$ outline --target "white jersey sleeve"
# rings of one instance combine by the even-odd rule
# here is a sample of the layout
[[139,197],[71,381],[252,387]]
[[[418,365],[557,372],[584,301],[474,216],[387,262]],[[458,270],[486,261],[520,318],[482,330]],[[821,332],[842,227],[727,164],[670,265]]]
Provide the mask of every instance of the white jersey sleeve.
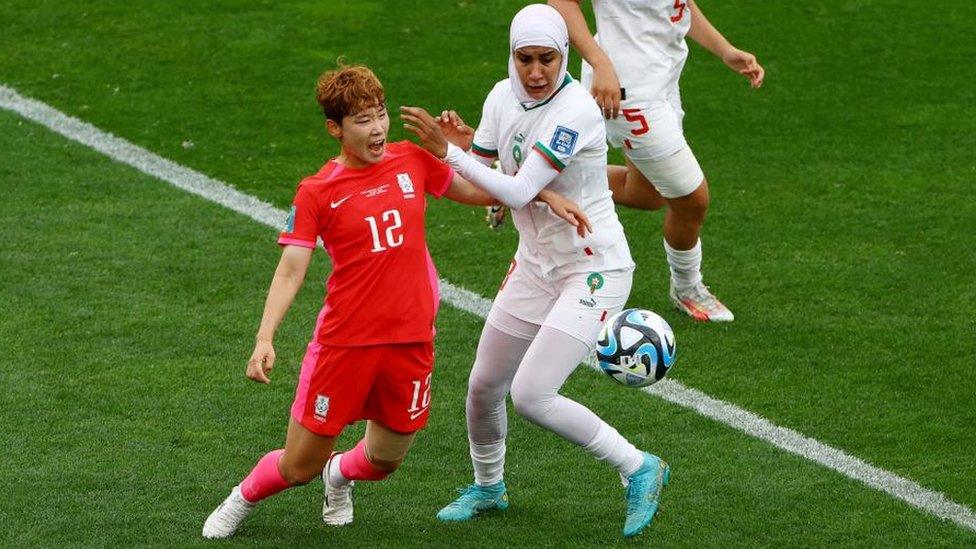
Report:
[[506,175],[477,162],[453,144],[449,144],[445,161],[460,175],[484,190],[497,200],[514,209],[522,208],[536,197],[559,173],[541,158],[529,158],[515,176]]
[[538,139],[533,145],[533,150],[542,156],[552,167],[561,172],[570,164],[579,151],[601,146],[606,136],[604,121],[596,104],[587,94],[583,103],[578,102],[551,112],[543,122],[544,128],[538,135]]
[[483,104],[482,115],[474,135],[471,152],[475,155],[493,160],[498,157],[498,115],[497,111],[501,94],[509,85],[507,79],[497,83],[487,96]]

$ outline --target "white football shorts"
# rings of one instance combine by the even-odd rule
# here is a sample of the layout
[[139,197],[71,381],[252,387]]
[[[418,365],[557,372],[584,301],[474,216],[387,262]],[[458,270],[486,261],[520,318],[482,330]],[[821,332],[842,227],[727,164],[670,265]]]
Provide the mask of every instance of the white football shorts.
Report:
[[607,121],[607,135],[611,144],[622,149],[627,157],[665,198],[676,198],[685,196],[695,191],[704,179],[703,171],[684,137],[682,123],[684,112],[681,107],[679,95],[673,93],[668,100],[645,101],[641,100],[629,100],[622,102],[621,113],[616,119]]
[[524,261],[517,253],[507,276],[497,294],[487,320],[494,327],[514,337],[528,339],[530,334],[514,333],[496,313],[498,309],[523,321],[540,326],[548,326],[568,334],[581,341],[591,348],[595,345],[600,330],[605,320],[623,309],[630,294],[634,268],[543,276],[538,268],[530,262]]

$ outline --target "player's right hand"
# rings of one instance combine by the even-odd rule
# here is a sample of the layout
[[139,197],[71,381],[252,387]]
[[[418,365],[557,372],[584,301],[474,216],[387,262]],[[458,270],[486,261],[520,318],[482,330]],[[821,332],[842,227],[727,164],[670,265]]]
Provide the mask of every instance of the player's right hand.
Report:
[[606,64],[598,65],[593,67],[593,81],[591,92],[606,119],[615,119],[620,112],[621,94],[620,82],[611,63],[608,60]]
[[274,366],[275,356],[275,352],[271,341],[267,340],[258,339],[251,356],[247,363],[246,373],[246,377],[254,381],[266,384],[270,383],[269,375]]
[[539,193],[538,198],[546,203],[554,214],[576,228],[576,231],[580,238],[585,238],[587,232],[592,233],[592,226],[588,218],[578,204],[549,189],[544,189]]
[[438,119],[441,129],[448,141],[466,151],[471,148],[475,131],[463,121],[456,111],[450,110],[444,110]]
[[723,62],[729,67],[749,79],[750,85],[754,88],[758,88],[762,86],[764,79],[764,70],[753,54],[733,47],[722,55]]

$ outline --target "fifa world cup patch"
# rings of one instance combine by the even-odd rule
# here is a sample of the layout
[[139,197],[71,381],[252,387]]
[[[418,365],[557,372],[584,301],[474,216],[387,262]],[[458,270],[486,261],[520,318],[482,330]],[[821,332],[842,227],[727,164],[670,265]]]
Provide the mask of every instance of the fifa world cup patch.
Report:
[[604,283],[604,278],[601,274],[597,272],[593,272],[588,275],[586,281],[587,285],[590,289],[590,293],[593,294],[597,290],[603,287]]
[[563,126],[557,126],[556,130],[550,143],[550,149],[564,155],[571,155],[578,139],[578,132]]
[[297,206],[292,204],[289,215],[287,219],[284,231],[286,233],[292,233],[294,229],[295,218],[296,216]]
[[314,408],[314,418],[320,421],[325,421],[329,409],[330,401],[329,397],[324,395],[319,394],[316,398]]

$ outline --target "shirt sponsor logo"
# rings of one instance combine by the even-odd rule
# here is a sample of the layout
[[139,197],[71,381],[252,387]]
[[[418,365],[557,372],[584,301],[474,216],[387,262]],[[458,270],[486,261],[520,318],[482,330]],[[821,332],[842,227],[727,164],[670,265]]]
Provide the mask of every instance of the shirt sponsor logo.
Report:
[[297,206],[292,204],[289,215],[286,221],[284,232],[287,233],[292,233],[294,229],[295,218],[296,216]]
[[320,421],[325,421],[330,405],[330,397],[320,394],[317,395],[314,407],[314,418]]
[[571,155],[578,139],[578,132],[563,126],[557,126],[556,130],[550,143],[550,148],[555,152],[566,155]]
[[414,188],[413,183],[408,173],[397,173],[397,182],[405,198],[410,198],[414,197]]
[[594,308],[597,304],[595,299],[591,298],[581,298],[579,301],[580,304],[583,305],[587,307]]

